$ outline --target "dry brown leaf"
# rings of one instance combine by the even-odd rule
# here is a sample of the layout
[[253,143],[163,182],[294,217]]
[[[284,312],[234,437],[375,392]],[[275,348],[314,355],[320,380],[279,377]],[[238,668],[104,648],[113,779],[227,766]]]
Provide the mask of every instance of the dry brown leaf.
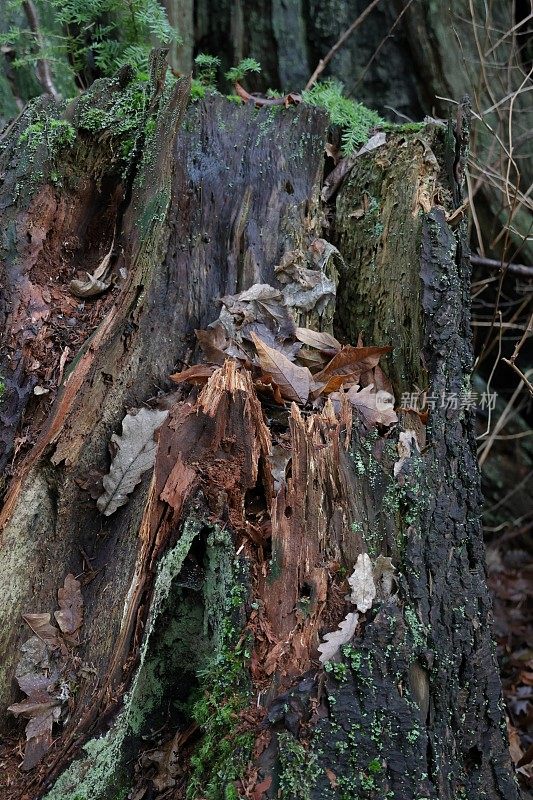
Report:
[[[7,709],[17,716],[27,717],[26,734],[27,741],[22,769],[26,771],[32,769],[40,760],[52,744],[52,724],[59,718],[61,701],[57,696],[61,662],[56,659],[57,651],[54,641],[41,639],[36,634],[20,646],[21,656],[15,672],[15,676],[20,688],[28,697],[21,702],[12,705]],[[31,616],[50,616],[48,615],[26,615]]]
[[346,346],[341,349],[321,371],[313,376],[316,381],[326,380],[335,375],[347,374],[354,373],[361,373],[376,366],[381,356],[391,351],[392,347],[360,347]]
[[22,618],[35,634],[44,641],[52,641],[58,638],[59,632],[51,623],[51,615],[48,613],[31,613],[23,615]]
[[80,588],[81,584],[70,572],[65,578],[64,586],[58,590],[58,602],[60,610],[55,612],[54,616],[59,627],[63,633],[70,636],[76,632],[81,626],[83,622],[83,600]]
[[71,292],[78,297],[85,298],[98,296],[110,288],[111,283],[105,280],[110,268],[111,260],[114,250],[114,239],[109,250],[104,257],[95,271],[91,274],[86,272],[87,277],[86,281],[75,279],[70,282],[69,287]]
[[332,335],[326,332],[319,332],[306,328],[296,328],[296,337],[304,344],[329,354],[340,352],[342,346]]
[[203,364],[199,364],[188,368],[182,371],[169,376],[174,383],[179,384],[183,382],[187,382],[195,384],[205,384],[214,372],[216,368],[215,366]]
[[318,382],[314,379],[312,382],[310,395],[313,400],[322,395],[327,395],[337,391],[345,384],[351,385],[356,381],[358,376],[355,372],[351,374],[341,375],[335,375],[331,377],[325,382]]
[[129,414],[124,417],[122,424],[122,435],[113,434],[111,441],[117,446],[117,453],[113,459],[109,473],[103,479],[104,493],[98,498],[97,505],[98,509],[106,516],[113,514],[118,508],[126,503],[129,495],[140,481],[143,474],[154,466],[157,449],[157,444],[154,440],[154,433],[161,426],[168,415],[168,411],[164,411],[142,408],[134,415]]
[[280,352],[268,347],[257,335],[251,333],[257,351],[261,368],[270,375],[278,386],[282,395],[287,399],[304,404],[308,401],[311,379],[311,374],[307,368],[296,365]]
[[347,395],[351,404],[361,415],[366,425],[370,426],[378,424],[389,426],[396,423],[398,419],[393,406],[394,400],[393,396],[383,391],[375,392],[372,384],[360,390],[358,386],[354,386],[348,390]]
[[207,361],[217,365],[222,366],[226,357],[224,350],[227,344],[227,338],[222,324],[218,323],[209,327],[205,330],[195,330],[195,334]]
[[253,800],[263,800],[264,794],[270,787],[272,783],[272,776],[267,776],[264,780],[257,784],[256,785],[253,790]]

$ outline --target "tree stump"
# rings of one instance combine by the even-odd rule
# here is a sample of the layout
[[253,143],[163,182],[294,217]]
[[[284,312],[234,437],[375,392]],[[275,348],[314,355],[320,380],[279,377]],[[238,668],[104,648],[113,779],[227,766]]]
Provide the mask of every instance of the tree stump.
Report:
[[[446,129],[432,124],[415,133],[391,132],[385,144],[354,159],[349,174],[329,201],[322,200],[328,121],[322,112],[304,105],[276,110],[235,105],[218,95],[187,107],[188,82],[165,85],[163,65],[155,63],[149,91],[140,96],[127,73],[95,85],[66,109],[38,102],[28,108],[3,142],[4,275],[2,369],[5,382],[2,441],[6,473],[0,554],[1,708],[14,704],[29,721],[24,762],[19,767],[23,726],[9,713],[2,713],[8,798],[95,798],[141,797],[210,798],[390,798],[396,800],[518,798],[507,749],[498,673],[493,650],[479,513],[479,483],[468,403],[455,410],[440,399],[466,394],[470,373],[469,264],[464,225],[454,216],[457,187],[448,184]],[[233,358],[214,365],[204,387],[170,383],[169,374],[199,363],[201,356],[195,334],[220,316],[218,300],[260,283],[280,289],[276,267],[297,251],[309,266],[320,252],[328,279],[337,286],[332,330],[343,343],[394,347],[383,363],[397,400],[420,386],[432,397],[428,417],[400,408],[395,426],[368,425],[345,400],[320,405],[276,402],[259,394],[251,372]],[[126,501],[115,508],[95,504],[111,462],[109,443],[125,435],[137,408],[160,414],[152,462]],[[71,281],[107,263],[112,271],[107,288],[96,295],[74,295]],[[331,317],[324,311],[313,323],[331,334]],[[40,706],[21,711],[21,687]],[[319,659],[325,640],[335,652],[324,664]],[[336,648],[340,624],[351,634]]]

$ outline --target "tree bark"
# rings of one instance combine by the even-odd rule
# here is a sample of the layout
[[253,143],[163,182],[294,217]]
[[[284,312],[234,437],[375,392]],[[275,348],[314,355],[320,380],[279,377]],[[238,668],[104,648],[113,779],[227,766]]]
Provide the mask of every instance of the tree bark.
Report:
[[[78,641],[66,638],[45,657],[62,671],[61,697],[56,686],[54,739],[29,770],[18,769],[22,726],[4,713],[7,797],[90,798],[167,795],[177,798],[342,798],[447,799],[518,798],[509,760],[492,642],[479,515],[478,471],[473,450],[471,413],[443,407],[439,397],[464,391],[471,367],[469,316],[469,263],[464,224],[450,226],[459,187],[448,184],[446,137],[438,125],[414,134],[391,133],[385,146],[358,159],[333,202],[321,201],[328,124],[324,113],[304,105],[278,111],[235,105],[218,96],[187,107],[187,83],[166,90],[160,62],[126,161],[116,159],[125,135],[118,124],[88,129],[86,107],[106,112],[129,88],[127,72],[114,82],[99,82],[61,115],[51,104],[31,106],[9,134],[3,156],[5,323],[1,367],[6,379],[4,462],[12,464],[0,521],[0,646],[4,655],[0,689],[2,708],[21,699],[14,679],[31,632],[20,615],[53,611],[67,574],[79,576],[84,613]],[[230,360],[215,370],[204,389],[170,391],[169,373],[200,360],[193,332],[218,318],[217,299],[260,283],[278,285],[274,268],[288,253],[301,250],[308,262],[327,239],[341,252],[328,274],[338,281],[334,328],[342,340],[395,347],[387,368],[397,399],[419,386],[438,398],[427,422],[407,410],[393,429],[366,428],[347,404],[315,410],[261,403],[250,373]],[[169,413],[158,431],[155,463],[122,507],[108,517],[98,512],[94,499],[101,476],[109,471],[108,443],[129,409],[149,405]],[[364,553],[372,562],[376,597],[361,615],[350,643],[323,669],[317,645],[350,613],[348,577]],[[117,282],[96,300],[73,301],[69,282],[80,268],[92,270],[112,251]],[[47,141],[28,164],[20,155],[41,114],[72,125],[76,138],[52,152]],[[420,443],[398,469],[400,432],[415,429]],[[280,446],[288,458],[284,474],[274,482],[271,459]],[[34,660],[32,676],[47,672]]]

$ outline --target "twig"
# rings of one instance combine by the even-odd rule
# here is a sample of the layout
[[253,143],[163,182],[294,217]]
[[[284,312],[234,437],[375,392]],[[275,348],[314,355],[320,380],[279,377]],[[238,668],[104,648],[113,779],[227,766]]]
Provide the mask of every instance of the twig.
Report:
[[510,359],[505,358],[501,359],[512,368],[520,377],[527,387],[529,392],[533,397],[533,386],[528,379],[516,365],[515,362],[520,352],[522,346],[530,334],[533,333],[533,314],[531,314],[527,327],[518,343],[516,345],[513,353]]
[[372,1],[341,36],[324,58],[320,60],[312,75],[305,86],[305,90],[309,90],[316,82],[318,78],[336,53],[350,36],[360,25],[379,3],[381,0],[372,0]]
[[533,386],[526,376],[524,375],[514,362],[509,359],[503,358],[502,361],[509,365],[519,376],[526,386],[531,395],[533,396]]
[[533,266],[511,263],[513,262],[503,262],[498,260],[480,256],[471,255],[470,260],[473,265],[480,266],[485,266],[491,269],[499,270],[504,269],[510,273],[520,275],[526,277],[533,277]]
[[[45,93],[51,95],[57,102],[62,98],[54,84],[47,59],[41,57],[37,59],[36,75]],[[34,35],[40,53],[44,53],[44,43],[39,24],[38,14],[35,6],[32,0],[23,0],[22,4],[30,29]]]

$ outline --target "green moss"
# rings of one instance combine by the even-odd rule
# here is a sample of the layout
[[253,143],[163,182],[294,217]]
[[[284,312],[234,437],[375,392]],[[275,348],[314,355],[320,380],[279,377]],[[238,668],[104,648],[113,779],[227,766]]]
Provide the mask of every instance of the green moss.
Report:
[[280,766],[279,787],[278,797],[282,800],[311,800],[311,793],[323,771],[319,765],[317,755],[306,748],[289,733],[279,733],[278,738],[278,745]]
[[330,674],[339,682],[344,682],[348,679],[349,675],[349,670],[347,664],[342,662],[338,662],[328,661],[325,665],[325,671]]
[[109,87],[109,100],[107,104],[94,105],[92,96],[95,89],[99,88],[100,81],[93,85],[94,89],[78,99],[76,121],[79,128],[90,133],[102,143],[107,142],[115,160],[128,162],[138,138],[143,134],[148,138],[156,122],[151,118],[145,121],[148,93],[148,84],[144,81],[133,81],[121,91],[113,91],[113,85]]
[[332,123],[341,127],[342,131],[342,150],[345,155],[351,154],[368,140],[371,129],[384,123],[383,119],[374,111],[359,103],[343,96],[343,85],[335,80],[328,80],[314,85],[310,90],[304,91],[302,96],[305,103],[325,109],[329,116]]
[[241,634],[244,618],[243,610],[248,593],[248,577],[244,563],[235,557],[231,537],[227,531],[215,528],[208,539],[206,572],[204,594],[206,612],[203,624],[211,629],[214,655],[197,674],[199,685],[191,700],[191,715],[203,731],[203,739],[191,759],[191,771],[186,794],[187,800],[195,800],[200,796],[208,800],[237,797],[235,782],[242,775],[250,757],[254,739],[251,733],[238,733],[239,714],[250,702],[250,683],[248,673],[248,664],[251,654],[251,642]]
[[386,132],[399,133],[414,133],[422,131],[427,127],[427,123],[423,122],[411,122],[398,124],[390,122],[382,122],[379,127]]
[[[32,120],[20,135],[18,141],[20,149],[22,163],[28,177],[26,189],[33,190],[44,177],[44,170],[33,168],[36,163],[47,163],[51,180],[55,184],[61,184],[59,167],[60,161],[65,157],[65,152],[73,147],[77,137],[76,131],[73,125],[68,121],[56,118],[48,110],[40,109],[36,106]],[[37,153],[42,153],[42,157],[36,158]]]

